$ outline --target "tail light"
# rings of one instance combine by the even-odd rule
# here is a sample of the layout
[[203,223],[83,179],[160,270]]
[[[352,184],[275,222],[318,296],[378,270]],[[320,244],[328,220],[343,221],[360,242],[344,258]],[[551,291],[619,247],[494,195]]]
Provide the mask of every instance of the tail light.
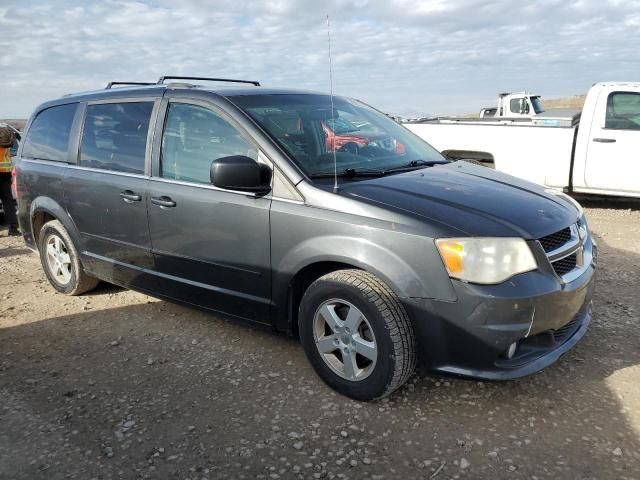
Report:
[[13,167],[11,173],[11,191],[12,195],[16,200],[18,199],[17,178],[17,172],[16,167]]

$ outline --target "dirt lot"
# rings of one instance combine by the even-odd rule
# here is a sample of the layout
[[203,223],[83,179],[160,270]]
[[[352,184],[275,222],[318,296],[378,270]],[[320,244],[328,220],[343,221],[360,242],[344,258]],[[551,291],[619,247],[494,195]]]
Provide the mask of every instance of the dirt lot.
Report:
[[623,479],[640,478],[640,213],[637,205],[595,203],[587,211],[601,251],[594,323],[581,343],[549,369],[525,379],[506,383],[489,383],[442,377],[413,378],[408,386],[382,402],[364,404],[336,395],[316,378],[296,340],[107,285],[90,294],[73,298],[54,293],[41,272],[37,255],[24,248],[20,240],[0,235],[0,478],[38,479],[79,478],[177,478],[181,479],[256,478],[355,478],[389,479],[512,478]]

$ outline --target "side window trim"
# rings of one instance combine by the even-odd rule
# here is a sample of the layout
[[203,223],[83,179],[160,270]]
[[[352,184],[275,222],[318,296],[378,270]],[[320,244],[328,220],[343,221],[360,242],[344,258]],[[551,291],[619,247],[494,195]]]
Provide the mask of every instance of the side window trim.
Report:
[[609,120],[609,105],[610,101],[612,102],[613,97],[618,94],[622,94],[640,97],[640,92],[626,91],[620,91],[616,90],[608,93],[605,100],[604,104],[605,112],[604,120],[602,130],[625,131],[640,131],[640,127],[636,129],[637,128],[620,128],[608,126]]
[[68,161],[69,164],[78,166],[79,164],[80,144],[83,133],[87,102],[80,102],[78,106],[72,127],[71,133],[72,135],[71,148],[69,148]]
[[166,94],[160,99],[158,110],[153,129],[154,133],[151,154],[151,167],[149,172],[151,178],[156,179],[160,178],[160,159],[163,133],[168,111],[168,98]]
[[[77,168],[123,175],[141,177],[149,177],[151,172],[152,150],[155,132],[156,131],[154,126],[157,120],[157,116],[160,109],[162,96],[154,97],[143,96],[145,97],[134,97],[92,100],[83,102],[79,106],[74,123],[78,121],[79,123],[77,135],[75,139],[74,147],[71,151],[70,160]],[[145,148],[145,153],[144,170],[141,174],[89,167],[81,165],[80,160],[80,149],[86,123],[87,107],[93,105],[119,104],[122,103],[141,103],[144,102],[154,103],[151,110]]]

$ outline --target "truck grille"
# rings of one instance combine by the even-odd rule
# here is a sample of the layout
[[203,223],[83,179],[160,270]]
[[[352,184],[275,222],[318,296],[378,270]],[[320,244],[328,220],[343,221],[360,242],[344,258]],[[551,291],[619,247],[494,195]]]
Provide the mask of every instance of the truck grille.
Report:
[[564,229],[544,237],[539,240],[545,252],[550,252],[557,249],[566,243],[571,239],[571,231],[570,226]]

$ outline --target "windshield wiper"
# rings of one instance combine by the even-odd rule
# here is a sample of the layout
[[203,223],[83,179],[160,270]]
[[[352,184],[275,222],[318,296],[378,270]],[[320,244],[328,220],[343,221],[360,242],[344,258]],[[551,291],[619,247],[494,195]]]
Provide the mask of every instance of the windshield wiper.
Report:
[[439,164],[449,163],[445,160],[424,160],[420,159],[418,160],[413,160],[407,164],[385,170],[384,174],[401,172],[414,170]]
[[[361,168],[348,168],[337,172],[337,177],[342,178],[367,177],[380,177],[388,174],[409,171],[434,165],[448,163],[446,160],[421,160],[413,160],[407,164],[385,170]],[[335,176],[334,172],[318,172],[320,173],[311,174],[309,178],[331,178]]]
[[377,177],[385,175],[386,172],[384,170],[353,168],[348,168],[337,172],[337,176],[334,172],[322,172],[311,174],[309,178],[331,178],[335,175],[340,178],[369,177]]

